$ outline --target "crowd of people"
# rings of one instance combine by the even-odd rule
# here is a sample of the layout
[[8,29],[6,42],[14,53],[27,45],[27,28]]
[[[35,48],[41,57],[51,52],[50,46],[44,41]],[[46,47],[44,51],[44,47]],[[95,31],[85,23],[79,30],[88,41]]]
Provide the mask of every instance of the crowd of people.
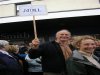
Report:
[[71,32],[70,31],[66,29],[64,29],[57,31],[57,33],[55,34],[55,38],[53,41],[49,41],[42,44],[39,43],[41,43],[39,39],[37,38],[33,39],[31,43],[29,43],[29,46],[22,46],[20,47],[19,45],[11,44],[6,40],[0,40],[0,75],[37,75],[35,74],[44,75],[99,75],[100,73],[100,40],[98,40],[92,36],[88,35],[76,36],[71,36]]

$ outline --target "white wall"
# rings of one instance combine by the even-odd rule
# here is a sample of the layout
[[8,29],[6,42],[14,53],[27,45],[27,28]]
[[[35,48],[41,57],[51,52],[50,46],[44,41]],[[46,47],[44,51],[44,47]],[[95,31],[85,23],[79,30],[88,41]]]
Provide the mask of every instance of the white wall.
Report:
[[85,9],[98,8],[100,8],[100,5],[99,0],[42,0],[44,1],[39,1],[41,2],[37,1],[36,1],[31,4],[36,5],[41,4],[45,4],[47,7],[48,12],[61,11],[72,10]]
[[[49,15],[41,16],[36,16],[36,20],[47,19],[58,18],[71,17],[84,16],[99,15],[100,15],[100,9],[100,5],[99,0],[44,0],[40,1],[34,1],[31,3],[34,5],[46,5],[48,13],[49,11],[50,13],[47,14]],[[15,13],[16,9],[15,11],[15,7],[14,5],[7,7],[6,6],[2,7],[3,4],[16,3],[24,1],[31,1],[33,0],[9,0],[11,1],[7,3],[7,1],[3,2],[0,2],[0,17],[4,16],[8,16],[5,18],[0,18],[0,23],[4,23],[15,22],[24,21],[28,21],[34,19],[30,16],[28,16],[26,17],[27,16],[22,17],[20,16],[15,16]],[[66,12],[70,10],[80,10],[82,11],[74,11]],[[82,9],[92,9],[90,10],[81,10]],[[8,17],[10,16],[14,16],[16,17]],[[60,12],[60,11],[64,11],[65,12]],[[56,13],[53,13],[51,12],[55,12]],[[99,9],[97,9],[95,8],[99,8]]]
[[16,8],[15,4],[9,4],[7,5],[0,5],[0,17],[12,16],[16,16]]

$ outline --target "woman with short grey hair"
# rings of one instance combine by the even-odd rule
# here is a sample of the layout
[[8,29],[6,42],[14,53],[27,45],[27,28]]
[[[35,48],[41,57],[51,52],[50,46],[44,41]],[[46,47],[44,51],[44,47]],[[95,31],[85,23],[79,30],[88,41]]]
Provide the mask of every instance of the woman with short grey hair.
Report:
[[16,59],[7,52],[6,46],[9,46],[9,42],[5,40],[0,40],[0,75],[24,75],[22,73],[22,69],[20,65],[18,63]]
[[9,45],[9,42],[5,40],[0,40],[0,49],[3,48],[5,47],[3,46]]

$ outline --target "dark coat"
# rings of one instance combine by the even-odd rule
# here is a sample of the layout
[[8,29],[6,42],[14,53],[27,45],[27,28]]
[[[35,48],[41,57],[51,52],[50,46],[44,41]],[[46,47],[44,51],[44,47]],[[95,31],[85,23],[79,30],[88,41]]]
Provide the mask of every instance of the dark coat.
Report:
[[22,69],[18,62],[15,58],[12,57],[7,55],[0,52],[0,75],[22,75]]
[[[68,75],[100,75],[100,69],[99,69],[94,65],[90,62],[84,57],[76,50],[73,52],[73,56],[67,61],[66,62],[67,66],[66,64]],[[92,57],[95,58],[98,62],[98,58],[95,56]]]
[[[97,47],[95,51],[94,50],[94,55],[96,55],[99,59],[100,60],[100,47]],[[100,63],[100,61],[98,62]]]
[[59,44],[54,41],[50,42],[40,45],[38,49],[33,49],[29,50],[29,57],[31,58],[35,58],[41,56],[42,56],[41,62],[42,60],[42,66],[43,72],[53,72],[58,73],[64,71],[65,71],[66,66],[65,65],[65,60],[61,49],[59,45]]

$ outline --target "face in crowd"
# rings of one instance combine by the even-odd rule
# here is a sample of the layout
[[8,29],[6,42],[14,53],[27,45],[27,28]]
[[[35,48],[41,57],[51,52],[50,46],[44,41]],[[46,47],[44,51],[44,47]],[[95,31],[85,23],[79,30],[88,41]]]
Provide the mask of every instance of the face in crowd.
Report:
[[79,42],[79,50],[87,53],[92,54],[94,51],[96,47],[96,43],[94,39],[90,37],[88,37],[84,38],[86,37],[82,38]]
[[56,40],[59,42],[68,42],[69,41],[71,37],[71,33],[67,30],[60,30],[62,31],[58,31],[56,34]]

